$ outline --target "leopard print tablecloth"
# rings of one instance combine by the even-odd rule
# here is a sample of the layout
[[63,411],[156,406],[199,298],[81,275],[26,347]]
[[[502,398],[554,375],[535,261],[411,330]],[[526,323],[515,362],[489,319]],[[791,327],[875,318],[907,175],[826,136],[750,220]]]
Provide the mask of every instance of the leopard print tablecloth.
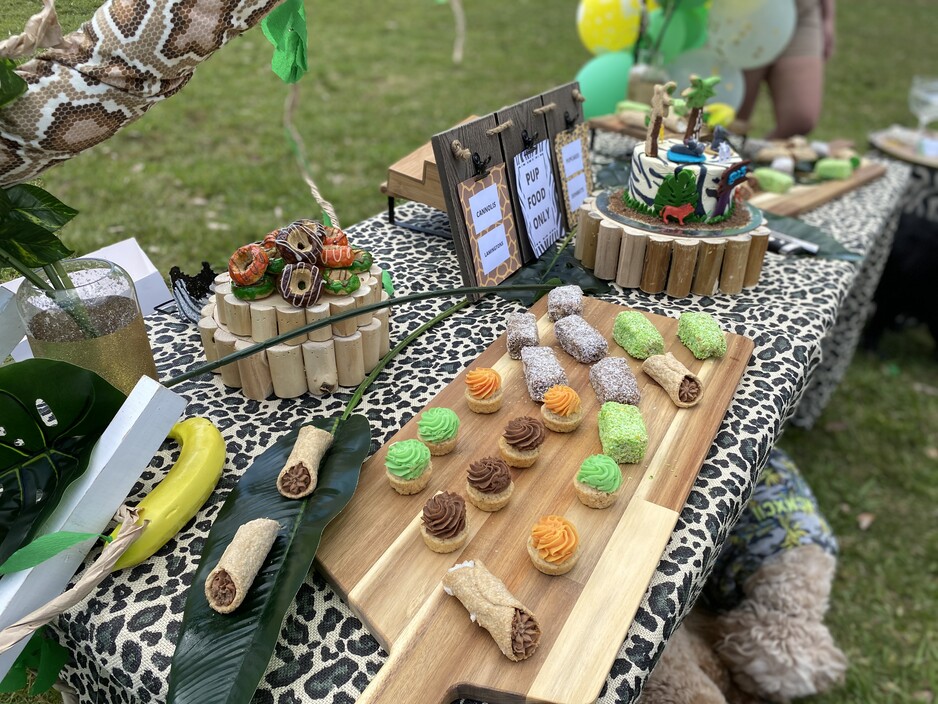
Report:
[[[634,701],[670,635],[696,599],[730,528],[734,525],[783,426],[794,413],[823,357],[824,342],[841,322],[840,310],[857,283],[857,266],[839,261],[792,259],[769,254],[760,287],[737,296],[695,297],[679,300],[616,289],[602,297],[675,318],[684,309],[710,312],[725,329],[753,338],[756,348],[629,632],[615,660],[600,697],[602,703]],[[342,409],[349,395],[256,402],[224,388],[217,376],[208,375],[175,388],[190,400],[186,415],[206,415],[220,427],[230,450],[224,476],[207,504],[174,540],[146,563],[107,578],[84,604],[63,615],[53,628],[75,655],[65,674],[83,702],[132,703],[165,701],[168,674],[184,605],[205,536],[226,496],[257,453],[310,414],[332,414]],[[294,704],[311,701],[344,704],[354,701],[386,660],[386,653],[316,571],[311,571],[282,626],[281,637],[253,701],[261,703]],[[464,309],[424,335],[394,360],[365,395],[360,409],[372,422],[372,449],[376,449],[427,403],[503,331],[505,315],[520,306],[494,297]],[[398,294],[461,284],[451,241],[390,226],[382,214],[349,229],[355,242],[375,252],[377,260],[390,268]],[[148,322],[161,377],[185,371],[203,360],[196,330],[169,314],[158,314]],[[887,202],[903,178],[891,169],[887,178],[867,188],[856,213],[834,220],[840,236],[854,235],[862,225],[875,240],[869,221],[879,217],[874,202]],[[392,339],[400,339],[450,303],[444,301],[426,301],[393,309]],[[439,231],[447,230],[446,215],[409,203],[399,208],[399,219]],[[174,459],[165,449],[157,455],[134,490],[134,500],[147,493]]]

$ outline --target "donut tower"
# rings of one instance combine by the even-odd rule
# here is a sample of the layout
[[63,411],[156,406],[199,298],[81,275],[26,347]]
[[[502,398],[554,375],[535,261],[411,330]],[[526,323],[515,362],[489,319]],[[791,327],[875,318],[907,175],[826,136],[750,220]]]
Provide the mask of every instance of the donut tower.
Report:
[[[300,220],[267,235],[263,241],[239,248],[229,261],[229,271],[215,277],[214,294],[202,310],[198,328],[205,357],[210,362],[310,323],[353,310],[389,298],[382,288],[382,272],[368,252],[350,247],[344,232],[311,220]],[[308,392],[317,396],[334,392],[338,387],[356,387],[389,350],[389,308],[358,315],[295,337],[215,370],[226,386],[240,389],[249,399],[295,398]]]

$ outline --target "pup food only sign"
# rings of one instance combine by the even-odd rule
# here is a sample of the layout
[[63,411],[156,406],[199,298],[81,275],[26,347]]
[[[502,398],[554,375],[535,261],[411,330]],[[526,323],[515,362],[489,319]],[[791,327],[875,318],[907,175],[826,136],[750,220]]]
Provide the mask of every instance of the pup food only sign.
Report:
[[536,257],[540,257],[563,233],[563,226],[557,200],[548,140],[542,140],[529,149],[518,153],[514,158],[514,164],[519,203],[521,208],[529,240]]

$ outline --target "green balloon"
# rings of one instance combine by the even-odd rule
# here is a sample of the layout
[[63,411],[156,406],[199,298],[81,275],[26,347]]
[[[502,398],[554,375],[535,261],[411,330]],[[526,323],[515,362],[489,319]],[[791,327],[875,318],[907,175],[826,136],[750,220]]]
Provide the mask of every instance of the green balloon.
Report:
[[685,32],[684,42],[684,46],[681,51],[688,51],[703,47],[707,42],[708,10],[704,6],[682,12]]
[[629,74],[633,64],[632,54],[624,52],[610,52],[594,57],[583,66],[575,77],[586,100],[583,104],[585,118],[591,118],[614,113],[618,102],[625,99],[627,93]]
[[686,13],[678,10],[674,11],[666,26],[665,23],[666,15],[660,8],[649,13],[647,34],[652,48],[657,47],[663,63],[669,63],[683,51],[686,40],[686,26],[685,17]]

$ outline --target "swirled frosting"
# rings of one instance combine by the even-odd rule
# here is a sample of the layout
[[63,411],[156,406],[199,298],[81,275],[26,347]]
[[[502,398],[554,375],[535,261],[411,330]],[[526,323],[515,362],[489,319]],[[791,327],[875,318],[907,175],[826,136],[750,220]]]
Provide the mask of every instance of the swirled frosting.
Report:
[[542,516],[533,527],[531,533],[533,544],[542,559],[550,563],[561,563],[568,559],[576,550],[578,543],[578,535],[574,525],[561,516],[553,515]]
[[510,421],[503,432],[503,436],[508,444],[520,451],[530,451],[539,447],[543,442],[545,435],[544,425],[540,420],[527,416],[521,416]]
[[607,455],[597,454],[589,457],[583,462],[576,476],[576,480],[602,492],[610,493],[615,492],[622,484],[622,473],[617,462]]
[[450,492],[442,492],[431,497],[424,506],[422,517],[423,526],[429,534],[443,540],[449,539],[454,537],[466,528],[466,514],[465,501],[461,495]]
[[431,456],[428,448],[421,441],[414,439],[409,439],[393,443],[389,448],[385,461],[387,471],[395,476],[405,480],[412,480],[420,477],[429,464]]
[[539,626],[533,617],[520,609],[516,608],[513,617],[511,627],[512,651],[516,656],[523,658],[529,657],[537,647],[541,633]]
[[581,401],[577,392],[570,387],[565,385],[553,385],[544,395],[544,405],[550,411],[558,415],[566,417],[577,413],[581,407]]
[[510,470],[503,460],[493,457],[486,457],[470,464],[467,476],[468,485],[482,493],[491,494],[499,493],[507,488],[511,482]]
[[437,443],[450,439],[458,432],[460,422],[458,416],[453,410],[446,408],[429,408],[422,413],[418,421],[418,433],[421,440]]
[[465,379],[469,393],[475,398],[480,399],[488,398],[497,392],[501,386],[501,378],[498,372],[490,368],[479,368],[468,371]]

